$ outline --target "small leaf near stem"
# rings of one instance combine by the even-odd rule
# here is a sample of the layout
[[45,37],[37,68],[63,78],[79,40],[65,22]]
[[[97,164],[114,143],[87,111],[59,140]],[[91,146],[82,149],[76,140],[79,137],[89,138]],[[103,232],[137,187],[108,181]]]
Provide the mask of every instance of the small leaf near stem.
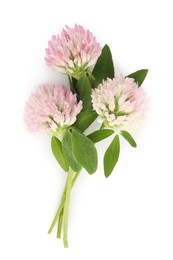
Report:
[[145,79],[147,75],[148,71],[148,69],[144,69],[137,71],[125,77],[131,78],[135,79],[133,80],[138,84],[139,88]]
[[69,170],[67,182],[66,196],[64,210],[64,235],[63,240],[65,249],[66,248],[68,248],[68,225],[69,209],[70,197],[70,193],[72,185],[73,177],[74,172],[73,171],[70,167]]
[[131,146],[135,148],[136,146],[137,148],[137,145],[135,141],[132,136],[131,136],[129,132],[125,131],[121,131],[121,135],[125,138],[123,139],[127,139],[126,140]]
[[106,177],[108,177],[110,175],[114,168],[119,158],[120,148],[119,137],[120,136],[116,135],[108,148],[105,153],[104,158],[104,172]]
[[110,129],[101,129],[99,130],[98,130],[88,135],[87,137],[94,143],[100,142],[100,141],[105,139],[106,138],[110,136],[114,133],[114,131]]
[[62,149],[62,144],[61,142],[57,137],[53,136],[51,140],[51,146],[52,152],[59,164],[62,168],[63,170],[67,172],[69,168],[68,164],[65,159],[64,156]]

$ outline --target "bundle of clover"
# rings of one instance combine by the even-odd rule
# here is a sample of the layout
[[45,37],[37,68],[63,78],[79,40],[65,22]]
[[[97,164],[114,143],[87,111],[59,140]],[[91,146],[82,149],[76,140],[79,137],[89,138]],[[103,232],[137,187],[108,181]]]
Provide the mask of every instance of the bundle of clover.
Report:
[[[121,75],[115,75],[111,52],[107,44],[102,48],[90,31],[86,30],[81,25],[75,25],[74,29],[67,26],[60,35],[53,35],[52,39],[48,42],[48,47],[46,50],[45,60],[48,65],[67,75],[69,82],[69,87],[58,85],[43,85],[35,93],[30,96],[29,100],[26,104],[24,119],[29,131],[34,132],[45,132],[52,136],[51,143],[52,152],[61,167],[67,174],[67,180],[59,207],[48,232],[50,234],[57,223],[57,237],[60,238],[63,224],[63,235],[64,247],[68,247],[68,221],[70,196],[71,190],[83,168],[90,174],[96,172],[98,163],[97,152],[95,143],[113,135],[112,141],[106,150],[104,156],[104,173],[107,178],[110,175],[114,168],[118,160],[120,152],[120,136],[126,139],[132,147],[136,147],[136,143],[131,134],[143,125],[146,113],[147,103],[147,98],[141,86],[149,70],[143,69],[124,77]],[[86,136],[84,131],[97,119],[101,126],[93,132]],[[90,69],[92,64],[95,64],[94,69]]]

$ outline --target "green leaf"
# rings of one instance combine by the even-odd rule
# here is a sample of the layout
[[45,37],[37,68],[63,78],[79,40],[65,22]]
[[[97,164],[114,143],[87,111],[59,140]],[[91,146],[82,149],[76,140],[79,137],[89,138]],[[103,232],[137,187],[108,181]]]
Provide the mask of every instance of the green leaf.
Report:
[[114,79],[114,67],[112,59],[112,55],[110,49],[108,45],[105,45],[102,50],[102,52],[97,61],[92,73],[95,79],[95,87],[96,87],[101,83],[103,79],[106,80],[108,78]]
[[137,145],[135,141],[131,135],[129,135],[131,134],[126,131],[121,131],[121,135],[127,140],[132,147],[137,147]]
[[62,168],[63,170],[67,172],[69,168],[68,164],[65,159],[64,156],[62,149],[62,145],[59,139],[54,136],[53,136],[51,140],[51,145],[52,151],[55,157],[59,164]]
[[108,137],[114,133],[114,131],[110,129],[102,129],[98,130],[92,133],[87,136],[93,143],[96,143]]
[[79,99],[83,101],[83,111],[85,111],[91,109],[91,85],[89,80],[87,76],[85,75],[81,77],[77,84],[77,89],[76,87],[79,97],[81,98]]
[[133,78],[138,85],[140,87],[144,80],[147,75],[148,71],[148,69],[144,69],[137,71],[125,77],[132,78]]
[[97,152],[95,147],[92,141],[84,135],[73,129],[72,132],[72,142],[73,152],[74,156],[78,162],[79,163],[86,169],[86,171],[90,174],[94,173],[97,169],[97,160],[98,162],[97,156]]
[[120,151],[120,146],[119,137],[120,136],[116,135],[108,148],[105,153],[104,158],[104,172],[106,177],[108,177],[110,175],[114,168],[118,160]]
[[79,130],[83,132],[94,122],[98,115],[97,114],[95,111],[82,111],[81,113],[77,115],[77,119],[75,123],[74,124],[75,127],[79,129]]
[[63,140],[62,141],[62,147],[64,156],[69,165],[75,172],[79,172],[80,171],[82,167],[76,160],[73,155],[72,146],[72,135],[70,131],[67,131],[64,136]]

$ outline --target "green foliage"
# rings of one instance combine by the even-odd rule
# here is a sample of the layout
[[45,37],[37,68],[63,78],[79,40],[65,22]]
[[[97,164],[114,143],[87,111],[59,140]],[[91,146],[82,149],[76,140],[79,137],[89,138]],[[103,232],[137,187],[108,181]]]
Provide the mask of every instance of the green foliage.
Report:
[[75,123],[74,122],[74,126],[78,129],[83,132],[94,122],[98,115],[97,114],[95,111],[82,111],[81,113],[77,115],[77,119]]
[[76,89],[78,94],[80,98],[83,102],[83,111],[85,111],[91,109],[91,85],[89,80],[87,76],[85,75],[81,77],[77,84],[77,88]]
[[96,143],[108,137],[114,133],[114,131],[110,129],[102,129],[98,130],[92,133],[87,136],[90,140],[92,140],[93,143]]
[[108,78],[114,79],[114,67],[113,63],[112,56],[110,49],[108,45],[105,45],[102,50],[102,52],[100,56],[97,61],[92,73],[95,79],[94,84],[95,88],[96,87],[101,83],[103,79],[106,80]]
[[110,175],[114,168],[118,160],[120,151],[120,146],[119,137],[120,136],[116,135],[108,148],[105,153],[104,158],[104,172],[106,177],[108,177]]
[[143,82],[145,79],[147,75],[148,71],[148,69],[143,69],[138,71],[137,71],[127,76],[127,77],[132,78],[133,78],[138,85],[140,87]]
[[92,141],[84,135],[73,129],[72,132],[72,142],[73,152],[74,156],[78,163],[82,165],[82,167],[84,167],[89,174],[90,174],[94,173],[97,169],[97,160],[98,162],[97,156],[97,152],[95,147]]
[[131,146],[135,148],[136,146],[137,148],[137,145],[135,141],[131,135],[129,135],[131,134],[126,131],[121,131],[121,135],[126,139]]
[[65,135],[62,141],[62,148],[64,156],[69,165],[75,172],[79,172],[81,170],[82,166],[78,163],[74,157],[72,147],[72,135],[70,131],[67,131],[65,134]]
[[68,164],[65,159],[64,156],[63,150],[62,149],[62,145],[59,139],[54,136],[53,136],[51,140],[51,148],[54,155],[59,164],[62,168],[63,170],[67,172],[69,168]]

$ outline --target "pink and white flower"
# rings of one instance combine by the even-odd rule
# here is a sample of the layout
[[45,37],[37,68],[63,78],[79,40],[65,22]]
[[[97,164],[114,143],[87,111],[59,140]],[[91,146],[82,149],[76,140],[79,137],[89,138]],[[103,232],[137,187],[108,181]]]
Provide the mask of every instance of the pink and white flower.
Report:
[[66,88],[63,86],[56,86],[42,85],[36,93],[31,95],[27,104],[26,102],[24,119],[26,124],[29,131],[34,132],[45,132],[56,135],[58,131],[71,125],[76,121],[76,117],[78,113],[82,110],[82,100],[78,104],[77,100],[76,95],[71,92],[70,89]]
[[147,101],[145,93],[142,88],[137,85],[132,78],[125,78],[122,76],[112,79],[108,79],[101,84],[95,89],[92,92],[92,99],[93,107],[99,116],[99,121],[103,123],[103,127],[110,128],[114,129],[117,134],[124,130],[130,132],[130,133],[135,131],[142,126],[145,120],[146,116]]
[[51,40],[48,43],[48,48],[46,49],[46,53],[45,60],[48,65],[53,67],[62,73],[66,73],[72,75],[77,78],[84,71],[90,66],[95,63],[97,59],[101,53],[101,49],[100,45],[96,40],[96,39],[93,35],[89,30],[85,30],[82,26],[76,24],[74,28],[67,27],[63,30],[60,36],[53,35]]

